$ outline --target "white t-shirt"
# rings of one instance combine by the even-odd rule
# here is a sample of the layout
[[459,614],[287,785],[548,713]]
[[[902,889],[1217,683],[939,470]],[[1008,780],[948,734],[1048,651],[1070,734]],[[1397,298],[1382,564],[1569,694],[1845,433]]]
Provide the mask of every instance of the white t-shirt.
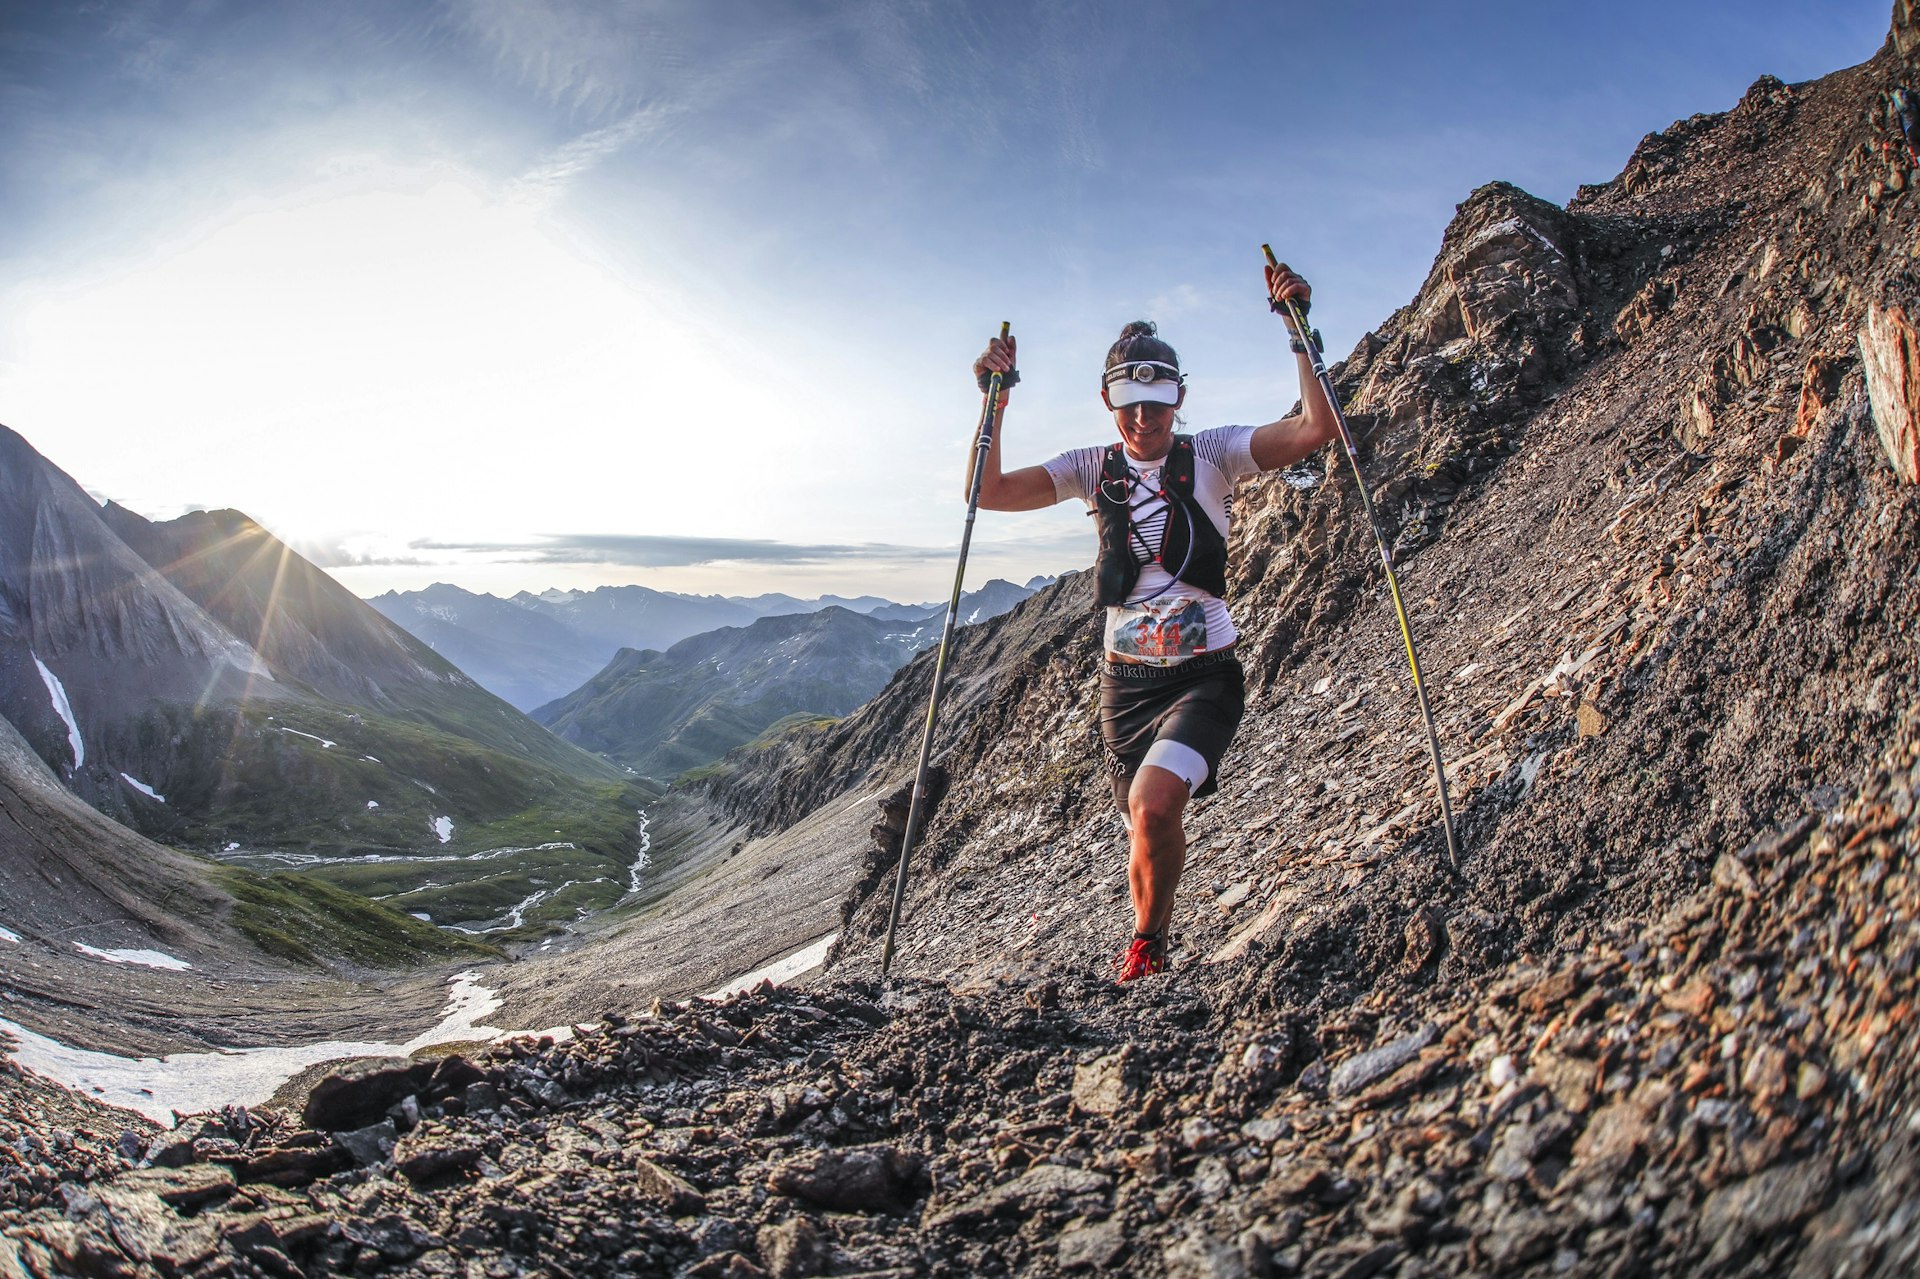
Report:
[[[1176,578],[1180,566],[1155,563],[1171,508],[1158,494],[1164,457],[1144,462],[1127,457],[1131,480],[1128,501],[1134,508],[1135,536],[1129,540],[1142,570],[1127,603],[1107,608],[1105,647],[1110,656],[1156,665],[1173,665],[1232,643],[1238,637],[1224,600]],[[1234,483],[1260,471],[1251,454],[1252,426],[1223,426],[1194,434],[1194,499],[1225,539],[1230,527]],[[1094,511],[1107,447],[1093,446],[1066,451],[1044,463],[1060,501],[1078,498]]]

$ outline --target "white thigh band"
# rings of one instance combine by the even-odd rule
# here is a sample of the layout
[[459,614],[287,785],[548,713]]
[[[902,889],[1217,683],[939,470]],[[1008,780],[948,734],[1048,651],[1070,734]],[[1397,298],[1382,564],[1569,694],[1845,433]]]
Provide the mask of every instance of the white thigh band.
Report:
[[1153,742],[1142,759],[1142,766],[1156,766],[1176,774],[1187,784],[1190,793],[1201,785],[1208,777],[1209,767],[1205,758],[1191,747],[1174,740],[1164,738]]

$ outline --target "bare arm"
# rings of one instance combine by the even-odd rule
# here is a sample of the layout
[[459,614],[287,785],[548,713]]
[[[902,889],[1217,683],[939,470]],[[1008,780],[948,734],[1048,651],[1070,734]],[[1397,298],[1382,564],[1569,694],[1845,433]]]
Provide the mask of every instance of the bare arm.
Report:
[[[1042,466],[1030,466],[1003,473],[1000,457],[1000,430],[995,430],[982,464],[979,505],[985,509],[1003,511],[1020,511],[1038,509],[1055,504],[1059,500],[1052,477]],[[1013,368],[1016,354],[1014,339],[996,337],[974,366],[976,377],[983,372],[1007,372]],[[977,438],[971,442],[966,480],[971,482],[975,457],[979,455]],[[998,422],[1003,425],[1010,392],[1002,390]]]
[[[1295,357],[1302,394],[1302,413],[1257,427],[1250,441],[1252,458],[1262,471],[1270,471],[1302,460],[1337,436],[1337,419],[1307,355],[1303,352]],[[1269,297],[1307,300],[1312,292],[1306,282],[1283,264],[1265,268]]]

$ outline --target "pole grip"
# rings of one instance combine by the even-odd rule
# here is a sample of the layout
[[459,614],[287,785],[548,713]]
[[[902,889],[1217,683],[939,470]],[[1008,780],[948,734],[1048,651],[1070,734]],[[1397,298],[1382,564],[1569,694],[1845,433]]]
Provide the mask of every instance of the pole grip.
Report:
[[[1270,309],[1284,317],[1297,336],[1308,333],[1304,312],[1294,300],[1289,298],[1283,301],[1276,301],[1270,297]],[[1277,270],[1281,265],[1269,244],[1263,243],[1261,247],[1267,265]]]

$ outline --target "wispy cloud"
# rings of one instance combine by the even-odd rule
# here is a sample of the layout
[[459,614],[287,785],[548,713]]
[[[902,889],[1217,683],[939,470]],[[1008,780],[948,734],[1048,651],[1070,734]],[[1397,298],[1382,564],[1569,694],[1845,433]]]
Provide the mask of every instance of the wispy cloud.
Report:
[[655,22],[637,6],[581,3],[577,0],[446,0],[445,11],[452,27],[475,39],[504,71],[549,100],[588,115],[604,116],[625,107],[648,65],[674,61],[671,28]]
[[323,569],[358,567],[428,567],[440,562],[415,555],[400,554],[372,548],[364,538],[316,538],[290,540],[292,548],[310,562]]
[[462,541],[418,540],[409,544],[415,551],[454,552],[492,556],[508,562],[556,564],[600,564],[655,568],[688,567],[724,562],[748,562],[760,564],[800,564],[860,560],[917,561],[940,556],[946,552],[889,544],[798,544],[771,540],[659,535],[559,535],[526,541]]
[[554,149],[510,185],[509,197],[524,201],[537,202],[550,198],[574,179],[609,159],[634,142],[660,136],[682,112],[667,105],[651,105],[635,111],[616,123],[583,134]]

